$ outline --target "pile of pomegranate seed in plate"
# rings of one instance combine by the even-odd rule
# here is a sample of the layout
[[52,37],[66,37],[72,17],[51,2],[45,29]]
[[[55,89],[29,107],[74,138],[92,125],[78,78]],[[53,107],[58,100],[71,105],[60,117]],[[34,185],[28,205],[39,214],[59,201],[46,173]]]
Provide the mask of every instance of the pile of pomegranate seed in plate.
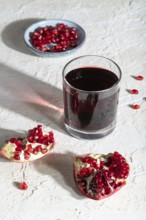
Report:
[[98,154],[91,154],[79,156],[74,157],[74,177],[77,187],[82,194],[87,197],[95,200],[99,200],[110,196],[114,193],[121,189],[126,183],[126,180],[129,174],[130,169],[128,164],[123,156],[117,152],[113,152],[115,153],[109,153],[108,155]]
[[54,137],[53,132],[47,132],[43,130],[42,125],[38,125],[38,126],[28,131],[28,133],[26,137],[24,138],[16,138],[14,137],[9,139],[3,146],[0,152],[3,156],[13,161],[18,162],[26,162],[33,161],[42,157],[46,154],[50,152],[54,145]]
[[30,33],[30,41],[34,48],[43,52],[61,52],[72,49],[78,46],[78,45],[77,41],[78,37],[77,29],[74,27],[70,27],[67,25],[63,23],[60,23],[55,26],[38,27],[33,33]]

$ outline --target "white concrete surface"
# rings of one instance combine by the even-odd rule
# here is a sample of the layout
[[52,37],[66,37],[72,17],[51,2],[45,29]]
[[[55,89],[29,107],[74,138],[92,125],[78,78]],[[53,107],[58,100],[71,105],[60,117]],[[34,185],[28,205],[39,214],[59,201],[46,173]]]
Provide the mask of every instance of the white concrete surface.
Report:
[[[1,147],[6,139],[24,132],[38,124],[42,124],[49,130],[53,130],[56,138],[56,146],[50,155],[43,159],[36,162],[24,165],[10,162],[4,158],[0,156],[0,220],[65,220],[134,219],[144,220],[146,217],[146,98],[146,54],[146,0],[138,0],[67,0],[0,0],[0,26],[1,30],[0,45],[0,141]],[[97,54],[106,56],[112,59],[118,63],[122,70],[123,75],[121,87],[120,100],[117,126],[113,133],[102,139],[92,141],[78,140],[70,136],[64,131],[63,122],[60,116],[60,110],[63,106],[62,99],[62,70],[65,64],[70,60],[78,56],[88,54]],[[73,179],[72,172],[72,155],[92,152],[103,153],[113,152],[118,151],[126,157],[130,164],[131,170],[126,186],[120,191],[111,197],[107,199],[99,201],[95,201],[82,197],[76,189]],[[50,18],[59,18],[71,20],[79,24],[86,30],[87,36],[86,42],[80,50],[73,54],[66,57],[58,58],[43,58],[37,57],[30,53],[23,42],[23,33],[26,27],[34,21],[41,19],[48,19]],[[30,187],[25,191],[18,190],[14,183],[23,180],[23,176]],[[139,90],[139,94],[134,96],[129,94],[126,90],[135,88]],[[136,111],[130,108],[129,105],[134,103],[140,104],[141,108]],[[143,81],[137,81],[131,76],[141,75],[145,76]],[[55,109],[50,108],[53,105]]]

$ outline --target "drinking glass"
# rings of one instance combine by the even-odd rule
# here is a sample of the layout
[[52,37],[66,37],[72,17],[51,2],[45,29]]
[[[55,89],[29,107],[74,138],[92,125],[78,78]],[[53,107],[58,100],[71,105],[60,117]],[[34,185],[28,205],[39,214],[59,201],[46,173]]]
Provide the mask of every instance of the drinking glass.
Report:
[[63,82],[64,104],[64,120],[65,126],[68,132],[73,136],[77,138],[86,139],[95,139],[100,138],[112,132],[115,127],[116,123],[118,102],[121,77],[122,73],[119,67],[115,62],[108,58],[102,56],[92,55],[86,55],[74,59],[67,63],[63,70]]

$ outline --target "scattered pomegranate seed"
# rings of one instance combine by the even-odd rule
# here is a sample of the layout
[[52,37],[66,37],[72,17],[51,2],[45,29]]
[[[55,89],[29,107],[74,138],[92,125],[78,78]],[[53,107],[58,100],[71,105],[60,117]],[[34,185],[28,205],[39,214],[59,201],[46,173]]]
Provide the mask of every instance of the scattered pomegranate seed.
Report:
[[19,184],[19,189],[24,190],[25,190],[29,187],[28,186],[26,182],[23,182]]
[[138,80],[143,80],[144,78],[144,77],[140,75],[135,78]]
[[131,107],[134,109],[139,109],[140,107],[140,105],[136,104]]
[[129,93],[134,94],[138,94],[139,93],[137,89],[133,89],[129,91],[131,92]]

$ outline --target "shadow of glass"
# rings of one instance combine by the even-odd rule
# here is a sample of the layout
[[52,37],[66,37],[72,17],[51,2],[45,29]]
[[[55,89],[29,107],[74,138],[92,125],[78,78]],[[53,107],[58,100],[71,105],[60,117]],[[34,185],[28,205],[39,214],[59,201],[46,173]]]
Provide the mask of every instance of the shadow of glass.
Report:
[[34,162],[33,165],[37,171],[41,174],[50,176],[64,189],[65,189],[70,192],[70,194],[74,197],[79,200],[82,199],[84,199],[80,194],[75,185],[73,177],[73,163],[71,155],[69,154],[52,153],[45,156],[45,157],[40,160]]
[[[67,134],[64,127],[63,118],[63,95],[61,90],[53,86],[30,76],[24,74],[7,66],[0,64],[1,75],[0,86],[0,105],[5,108],[31,119],[39,123],[49,126],[53,129],[55,129]],[[21,119],[16,118],[16,122]]]
[[44,19],[32,18],[28,18],[30,19],[25,19],[17,21],[15,21],[11,23],[4,28],[2,32],[2,41],[9,47],[13,49],[22,53],[30,55],[35,56],[27,47],[24,42],[23,37],[25,30],[32,24],[39,21],[43,20]]

